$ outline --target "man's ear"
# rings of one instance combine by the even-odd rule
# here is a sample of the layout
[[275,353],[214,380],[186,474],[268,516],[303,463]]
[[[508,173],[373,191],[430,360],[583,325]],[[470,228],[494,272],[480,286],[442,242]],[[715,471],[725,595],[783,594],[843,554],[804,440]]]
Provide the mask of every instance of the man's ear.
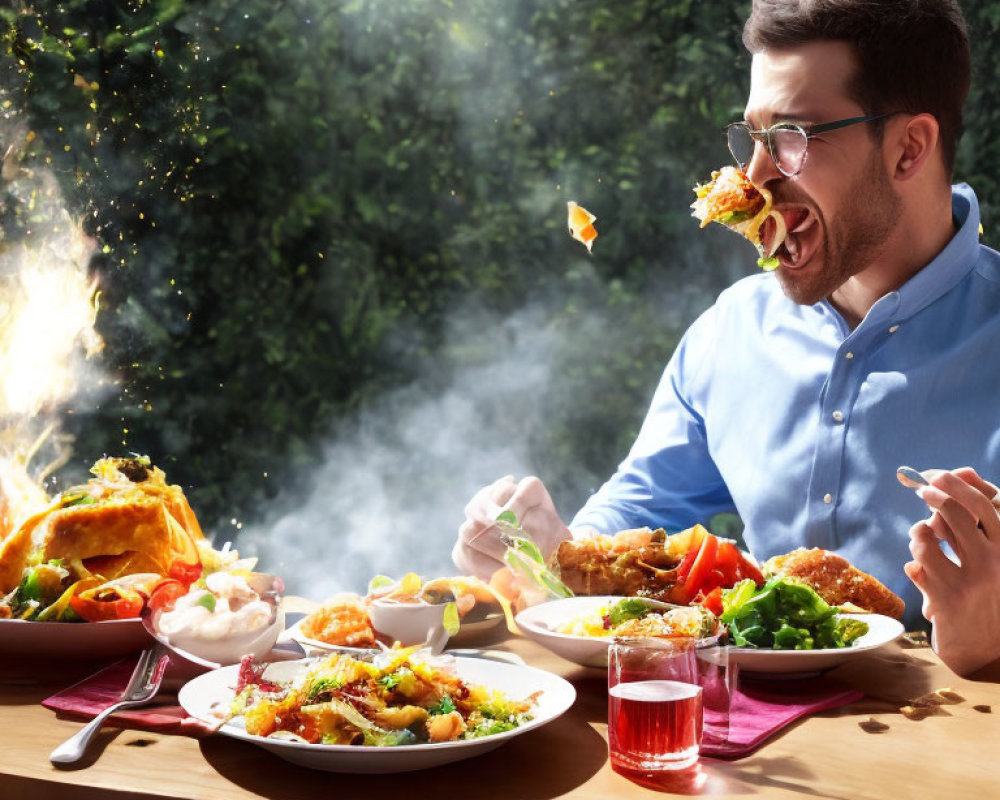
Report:
[[921,113],[912,117],[899,130],[892,142],[895,146],[893,151],[896,157],[894,172],[894,177],[899,180],[907,180],[918,174],[937,150],[939,127],[935,117],[927,113]]

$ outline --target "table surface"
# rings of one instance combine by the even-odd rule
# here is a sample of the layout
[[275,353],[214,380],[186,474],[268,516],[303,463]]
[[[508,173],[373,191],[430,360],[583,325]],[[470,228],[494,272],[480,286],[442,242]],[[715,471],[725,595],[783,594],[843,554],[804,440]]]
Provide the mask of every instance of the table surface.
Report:
[[[114,798],[167,798],[316,800],[336,789],[336,797],[374,799],[454,797],[457,787],[472,798],[645,798],[670,793],[721,797],[920,798],[988,797],[997,795],[996,759],[1000,712],[1000,683],[956,678],[929,649],[905,649],[899,642],[857,657],[829,674],[866,693],[857,703],[800,720],[775,736],[753,754],[730,762],[703,757],[697,782],[649,788],[614,773],[608,763],[606,679],[601,670],[579,667],[520,637],[487,645],[517,653],[528,663],[568,678],[579,696],[567,714],[486,754],[460,762],[418,772],[370,776],[327,773],[294,766],[250,744],[218,735],[197,739],[106,727],[96,735],[86,760],[74,768],[55,768],[48,762],[49,751],[82,727],[78,719],[62,718],[39,704],[42,699],[93,671],[94,665],[68,663],[27,665],[0,653],[3,746],[0,752],[0,798],[29,797],[33,800]],[[905,718],[898,708],[924,694],[948,686],[966,699],[918,722]],[[858,724],[873,717],[890,727],[880,735],[866,732]],[[974,709],[974,705],[992,706],[991,714]]]

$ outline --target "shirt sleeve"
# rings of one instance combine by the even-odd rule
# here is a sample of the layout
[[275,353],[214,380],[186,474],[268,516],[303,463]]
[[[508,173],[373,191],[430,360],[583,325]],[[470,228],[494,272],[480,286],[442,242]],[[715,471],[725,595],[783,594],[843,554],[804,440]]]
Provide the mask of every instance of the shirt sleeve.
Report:
[[628,455],[611,478],[591,497],[570,523],[571,528],[589,527],[605,533],[645,526],[665,528],[669,532],[685,529],[697,523],[705,523],[716,513],[735,510],[733,500],[709,452],[705,423],[701,412],[713,367],[716,310],[714,306],[700,316],[685,334],[666,367],[639,433]]

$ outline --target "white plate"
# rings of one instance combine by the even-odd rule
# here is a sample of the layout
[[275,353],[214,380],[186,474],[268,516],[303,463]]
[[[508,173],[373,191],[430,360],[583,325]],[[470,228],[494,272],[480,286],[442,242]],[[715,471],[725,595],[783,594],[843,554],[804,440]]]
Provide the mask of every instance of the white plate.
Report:
[[[556,675],[534,668],[478,659],[455,658],[456,673],[465,681],[498,690],[515,699],[540,691],[533,719],[513,730],[478,739],[380,748],[360,746],[310,744],[259,737],[247,733],[239,718],[229,721],[218,730],[221,734],[253,743],[293,763],[325,771],[368,774],[402,772],[428,768],[468,758],[492,750],[514,737],[535,729],[557,718],[573,704],[576,694],[571,684]],[[185,685],[178,694],[180,705],[192,716],[213,723],[219,722],[214,709],[228,707],[237,678],[238,666],[230,666],[201,675]],[[281,666],[283,672],[299,662],[284,662]]]
[[546,602],[527,608],[516,615],[515,622],[524,635],[569,661],[585,666],[607,668],[607,649],[613,637],[590,637],[559,633],[555,630],[573,618],[592,612],[601,607],[613,604],[623,598],[614,596],[580,596]]
[[[607,647],[613,641],[611,637],[588,637],[557,633],[555,629],[572,618],[613,603],[622,598],[605,596],[592,596],[555,600],[526,609],[516,616],[516,624],[526,636],[541,644],[558,655],[580,665],[601,668],[607,668]],[[848,659],[890,643],[900,636],[904,629],[901,623],[889,617],[871,614],[853,615],[869,624],[869,632],[858,639],[848,648],[824,649],[805,651],[773,650],[760,650],[748,648],[731,648],[730,653],[731,663],[738,664],[742,671],[773,674],[815,672],[828,669]]]
[[904,631],[903,625],[893,618],[875,614],[854,614],[850,617],[869,623],[869,631],[854,641],[850,647],[810,650],[763,650],[748,648],[730,648],[730,663],[738,664],[742,672],[778,674],[797,674],[824,671],[855,657],[883,646],[897,639]]
[[42,658],[61,658],[78,660],[116,657],[140,650],[152,643],[139,618],[123,620],[113,620],[98,622],[43,622],[12,619],[0,619],[0,653],[5,657],[9,655],[21,655]]
[[379,648],[360,648],[333,644],[307,637],[302,632],[301,627],[302,619],[286,629],[279,637],[278,641],[294,641],[302,647],[307,656],[324,655],[336,652],[359,657],[363,657],[379,651]]

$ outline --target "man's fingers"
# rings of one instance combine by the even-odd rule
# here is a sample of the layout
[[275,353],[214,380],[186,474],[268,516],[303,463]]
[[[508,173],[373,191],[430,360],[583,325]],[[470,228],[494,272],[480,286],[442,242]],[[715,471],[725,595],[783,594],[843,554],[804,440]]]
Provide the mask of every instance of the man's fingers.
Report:
[[938,512],[954,533],[957,545],[956,550],[973,553],[981,551],[984,542],[985,527],[980,527],[979,522],[984,520],[984,526],[989,526],[1000,541],[1000,522],[996,511],[984,495],[953,475],[947,473],[936,478],[934,485],[922,487],[917,490],[918,495],[933,509]]
[[452,559],[461,574],[474,576],[483,580],[488,581],[495,571],[505,564],[482,552],[468,548],[460,538],[453,547]]
[[516,489],[517,483],[512,475],[507,475],[480,489],[465,506],[464,512],[467,518],[492,522],[500,511],[502,506],[506,504]]
[[460,526],[458,542],[460,546],[471,552],[479,553],[496,561],[500,562],[506,549],[500,539],[500,530],[495,524],[485,524],[477,520],[467,520]]
[[953,530],[938,511],[934,511],[928,519],[926,523],[938,540],[947,543],[960,561],[965,557],[964,546],[964,540],[960,541],[957,539]]
[[916,574],[916,578],[907,571],[907,573],[922,592],[934,599],[938,592],[945,590],[954,582],[958,580],[961,568],[950,560],[942,551],[939,544],[940,532],[927,522],[919,522],[910,529],[910,541],[909,548],[919,569],[911,570]]
[[992,501],[1000,492],[997,486],[981,477],[972,467],[962,467],[952,471],[955,475],[983,494]]

